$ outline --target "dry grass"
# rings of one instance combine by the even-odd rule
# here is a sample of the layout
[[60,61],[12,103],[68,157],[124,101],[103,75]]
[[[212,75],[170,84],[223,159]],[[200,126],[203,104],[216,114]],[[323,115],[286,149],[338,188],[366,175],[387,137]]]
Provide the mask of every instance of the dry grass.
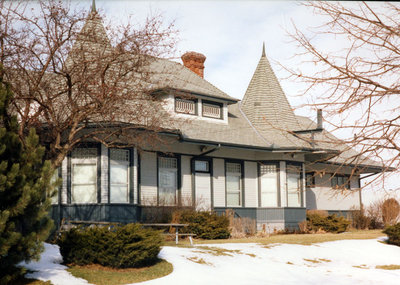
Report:
[[376,269],[393,270],[400,270],[400,265],[380,265],[376,266]]
[[361,264],[363,265],[357,265],[351,267],[362,269],[369,269],[369,267],[365,264]]
[[[310,245],[316,243],[340,240],[365,239],[372,239],[377,238],[384,235],[381,230],[355,230],[351,231],[338,234],[333,233],[315,234],[283,234],[271,235],[267,237],[254,237],[234,239],[205,240],[201,240],[195,239],[194,242],[196,244],[208,244],[212,243],[216,244],[227,243],[256,243],[265,245],[277,243],[298,244],[306,245]],[[189,240],[181,240],[179,246],[185,247],[190,246]],[[165,245],[170,246],[177,246],[172,242],[166,242]]]
[[194,250],[193,252],[205,254],[210,254],[214,256],[228,256],[233,257],[233,254],[238,254],[247,255],[254,258],[257,255],[249,253],[245,253],[240,250],[230,250],[222,248],[205,246],[197,246],[196,248],[200,250]]
[[173,269],[173,265],[164,260],[161,260],[153,266],[141,268],[121,269],[114,269],[98,265],[78,266],[72,266],[67,270],[76,277],[82,278],[86,280],[90,283],[98,285],[108,285],[112,284],[115,285],[141,282],[158,278],[165,276],[171,273]]
[[195,257],[188,257],[185,259],[189,259],[187,260],[200,264],[206,265],[213,266],[213,264],[209,262],[206,262],[203,258]]
[[308,259],[304,258],[302,259],[308,262],[314,263],[331,262],[331,260],[327,259],[319,258],[321,259]]

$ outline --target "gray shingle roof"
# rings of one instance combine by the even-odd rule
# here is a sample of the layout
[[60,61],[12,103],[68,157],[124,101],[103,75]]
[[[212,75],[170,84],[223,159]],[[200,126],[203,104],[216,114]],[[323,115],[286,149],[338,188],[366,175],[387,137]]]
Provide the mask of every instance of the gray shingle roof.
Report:
[[[317,132],[313,134],[313,139],[310,134],[302,134],[301,136],[307,140],[314,143],[316,147],[324,149],[331,149],[336,150],[340,153],[336,156],[328,161],[337,164],[345,164],[356,165],[362,168],[362,166],[368,167],[372,167],[381,168],[385,166],[381,163],[372,160],[362,155],[358,152],[333,135],[329,132],[325,130],[321,132]],[[317,128],[317,124],[309,118],[302,116],[297,116],[298,121],[300,124],[303,130],[312,130]]]
[[292,109],[267,59],[264,48],[263,47],[263,52],[257,67],[247,89],[240,107],[244,112],[252,124],[261,132],[271,128],[271,126],[284,130],[298,130],[300,126],[299,125]]
[[237,102],[239,100],[228,95],[192,71],[181,64],[176,62],[165,59],[154,59],[150,64],[150,68],[153,72],[153,79],[154,89],[164,89],[168,88],[185,91],[198,94],[225,100],[232,102]]

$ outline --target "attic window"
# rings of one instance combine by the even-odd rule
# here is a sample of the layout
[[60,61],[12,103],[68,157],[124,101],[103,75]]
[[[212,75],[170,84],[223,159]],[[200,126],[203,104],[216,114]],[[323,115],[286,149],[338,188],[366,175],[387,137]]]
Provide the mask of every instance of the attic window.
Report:
[[222,104],[215,103],[213,102],[203,101],[202,106],[202,115],[205,117],[216,118],[221,119],[222,117],[222,113],[221,108],[222,110]]
[[191,100],[179,98],[175,98],[175,111],[178,113],[182,113],[187,114],[196,115],[197,111],[196,105],[196,101],[195,100]]

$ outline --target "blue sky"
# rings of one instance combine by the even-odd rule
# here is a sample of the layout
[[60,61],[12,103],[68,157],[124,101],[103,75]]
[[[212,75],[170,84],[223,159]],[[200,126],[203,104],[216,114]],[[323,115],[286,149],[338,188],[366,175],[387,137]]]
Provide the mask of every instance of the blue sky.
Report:
[[[152,13],[162,13],[166,22],[175,21],[175,25],[179,32],[179,39],[175,56],[179,62],[180,55],[187,51],[194,51],[202,53],[207,57],[205,64],[205,78],[210,82],[231,96],[241,99],[245,92],[261,55],[262,43],[266,44],[266,53],[288,99],[297,114],[307,116],[315,120],[315,111],[308,108],[295,108],[302,104],[310,102],[311,98],[303,96],[297,96],[305,86],[285,78],[287,74],[278,63],[291,68],[304,68],[299,57],[294,55],[299,51],[296,45],[288,36],[287,31],[293,31],[293,23],[306,34],[310,27],[317,26],[322,23],[323,17],[294,1],[127,1],[96,0],[96,7],[105,17],[105,22],[117,23],[127,21],[130,14],[137,23],[143,22],[146,16]],[[331,49],[346,43],[339,40],[333,42],[322,37],[315,39],[323,49]],[[366,190],[363,198],[366,203],[382,196],[381,185],[377,184],[374,188],[380,191]],[[388,189],[397,187],[398,174],[386,179]],[[80,6],[89,10],[91,6],[91,0],[79,1]],[[335,133],[339,137],[347,134],[339,132]],[[354,1],[351,5],[358,4]]]

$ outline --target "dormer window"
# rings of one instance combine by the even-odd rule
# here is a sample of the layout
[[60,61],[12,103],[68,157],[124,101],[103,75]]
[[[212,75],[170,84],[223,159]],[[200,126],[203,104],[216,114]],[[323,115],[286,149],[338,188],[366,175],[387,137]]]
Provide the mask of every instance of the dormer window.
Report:
[[215,102],[205,101],[203,101],[202,104],[202,113],[203,117],[217,118],[220,119],[222,118],[222,104],[219,104]]
[[197,104],[196,100],[185,99],[179,98],[175,98],[175,111],[178,113],[188,114],[195,115],[197,114]]

